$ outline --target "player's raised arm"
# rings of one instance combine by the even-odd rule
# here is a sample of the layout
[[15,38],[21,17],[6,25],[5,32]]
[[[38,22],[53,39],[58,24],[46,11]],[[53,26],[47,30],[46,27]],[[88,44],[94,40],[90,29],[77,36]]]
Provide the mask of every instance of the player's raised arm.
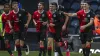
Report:
[[77,13],[68,13],[64,12],[65,16],[67,15],[70,16],[77,16]]

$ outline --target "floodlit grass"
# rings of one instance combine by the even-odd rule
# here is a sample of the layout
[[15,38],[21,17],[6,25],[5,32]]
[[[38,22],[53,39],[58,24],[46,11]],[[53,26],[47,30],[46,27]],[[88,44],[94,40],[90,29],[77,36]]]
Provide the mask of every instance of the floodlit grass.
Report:
[[[30,54],[27,56],[38,56],[38,51],[30,51]],[[0,51],[0,56],[10,56],[7,51]],[[81,56],[83,55],[75,52],[71,52],[71,56]],[[100,54],[93,54],[90,56],[100,56]],[[18,52],[13,52],[14,54],[14,56],[18,56],[17,53]],[[21,56],[26,56],[23,50],[23,55]],[[65,53],[66,52],[63,52],[63,56],[66,56]],[[51,55],[54,56],[54,54]],[[48,56],[48,55],[47,54],[47,56]]]

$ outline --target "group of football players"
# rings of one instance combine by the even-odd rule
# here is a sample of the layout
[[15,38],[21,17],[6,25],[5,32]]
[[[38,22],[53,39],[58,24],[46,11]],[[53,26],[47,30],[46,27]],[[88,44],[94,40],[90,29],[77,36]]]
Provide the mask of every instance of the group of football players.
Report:
[[[12,5],[7,4],[9,3],[4,4],[4,12],[2,14],[3,31],[4,34],[5,32],[4,38],[5,36],[5,42],[6,48],[8,52],[11,55],[9,56],[14,56],[11,50],[11,47],[10,42],[12,39],[12,37],[15,41],[15,45],[17,49],[18,53],[18,56],[22,56],[21,48],[25,48],[26,52],[26,55],[30,54],[29,53],[29,47],[28,45],[24,43],[25,39],[26,32],[31,19],[32,19],[34,24],[36,28],[37,33],[37,37],[40,49],[39,50],[39,56],[42,56],[43,53],[43,56],[46,56],[46,52],[48,51],[48,56],[52,56],[53,42],[56,44],[54,46],[55,56],[58,56],[59,53],[59,56],[63,56],[61,51],[60,48],[60,47],[64,45],[61,37],[63,37],[63,31],[64,33],[67,29],[66,28],[68,20],[70,16],[77,16],[79,20],[80,24],[80,35],[82,44],[83,52],[84,56],[89,56],[91,46],[92,30],[93,20],[95,15],[93,11],[91,9],[90,11],[90,6],[88,2],[81,2],[81,6],[80,10],[76,13],[68,13],[61,10],[59,10],[59,7],[56,2],[53,2],[49,4],[49,9],[48,11],[44,10],[45,7],[44,2],[39,2],[38,5],[38,9],[34,12],[32,16],[31,15],[30,13],[22,9],[19,9],[18,6],[18,2],[12,2]],[[45,45],[46,44],[48,45]]]

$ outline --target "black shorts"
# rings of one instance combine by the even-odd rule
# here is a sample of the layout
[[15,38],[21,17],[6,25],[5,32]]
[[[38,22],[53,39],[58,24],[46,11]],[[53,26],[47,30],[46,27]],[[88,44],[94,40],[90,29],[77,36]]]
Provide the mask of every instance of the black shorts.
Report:
[[10,40],[8,41],[13,40],[13,34],[5,33],[4,39],[6,40]]
[[80,35],[80,39],[82,43],[82,44],[86,44],[86,42],[91,42],[91,41],[93,37],[93,33],[91,32],[82,32]]
[[25,41],[23,40],[25,40],[26,34],[25,32],[14,32],[14,34],[13,34],[15,41],[17,39]]
[[60,40],[56,35],[56,33],[48,32],[48,38],[52,38],[57,42],[61,41]]
[[38,42],[46,40],[47,34],[46,35],[46,30],[42,30],[41,32],[37,32]]

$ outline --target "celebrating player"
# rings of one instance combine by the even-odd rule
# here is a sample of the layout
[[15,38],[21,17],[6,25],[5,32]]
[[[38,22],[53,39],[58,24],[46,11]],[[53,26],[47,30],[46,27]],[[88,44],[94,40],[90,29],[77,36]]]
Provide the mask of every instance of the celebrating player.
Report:
[[82,3],[83,6],[81,10],[80,10],[76,13],[65,13],[66,15],[73,16],[78,16],[78,17],[80,24],[80,33],[81,31],[80,36],[82,44],[83,52],[84,56],[89,56],[90,52],[91,44],[91,39],[93,36],[92,32],[93,28],[93,20],[95,15],[93,11],[91,9],[90,11],[90,6],[88,2],[86,2]]
[[44,9],[44,2],[39,2],[38,5],[38,10],[36,10],[33,14],[33,21],[36,27],[37,35],[38,33],[38,41],[40,44],[40,49],[39,56],[41,56],[41,55],[43,51],[43,56],[46,56],[45,49],[46,49],[44,45],[44,40],[46,40],[46,36],[47,26],[48,17],[47,19],[47,13]]
[[5,35],[4,34],[5,40],[5,45],[7,50],[10,55],[10,56],[14,56],[11,50],[11,47],[10,42],[13,38],[13,33],[12,35],[13,31],[11,23],[12,19],[11,21],[10,11],[10,7],[11,8],[9,4],[7,3],[5,4],[4,5],[4,13],[2,15],[3,28],[3,32],[6,32],[4,33]]
[[[26,55],[30,54],[29,53],[29,49],[28,45],[27,45],[24,43],[25,37],[26,34],[25,34],[28,27],[29,23],[31,19],[31,14],[22,9],[19,9],[18,6],[18,2],[12,2],[12,6],[13,10],[11,11],[11,15],[13,20],[13,24],[14,34],[15,43],[18,53],[19,56],[23,55],[22,54],[21,51],[21,47],[26,49]],[[25,18],[27,15],[28,18],[27,19]]]
[[67,24],[68,19],[66,20],[62,28],[62,21],[61,23],[62,19],[61,17],[63,16],[61,12],[59,12],[57,6],[58,8],[57,3],[54,2],[50,3],[49,7],[49,11],[46,13],[48,13],[49,23],[48,36],[48,56],[51,56],[52,44],[53,38],[55,41],[55,56],[57,56],[57,53],[59,53],[59,56],[63,56],[62,55],[60,48],[59,42],[61,39],[61,31],[66,29],[65,25]]

